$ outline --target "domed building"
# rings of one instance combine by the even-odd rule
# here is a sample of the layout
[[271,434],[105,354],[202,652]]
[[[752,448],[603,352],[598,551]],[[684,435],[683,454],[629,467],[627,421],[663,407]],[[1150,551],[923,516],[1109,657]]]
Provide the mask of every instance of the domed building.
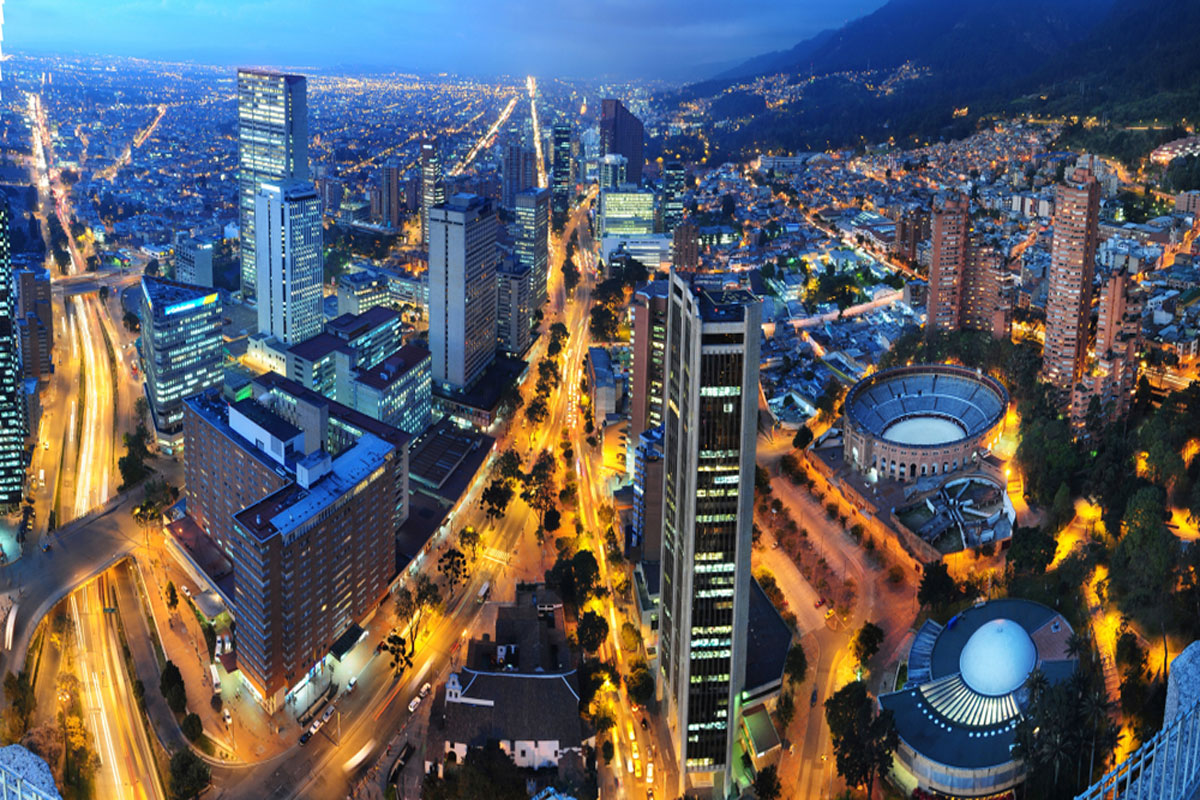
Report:
[[1024,766],[1010,755],[1016,728],[1028,704],[1027,679],[1038,669],[1052,685],[1072,675],[1078,662],[1068,654],[1067,642],[1073,631],[1065,619],[1051,608],[1031,601],[1010,598],[981,603],[952,618],[945,627],[927,620],[914,639],[909,652],[907,680],[902,690],[880,696],[880,706],[893,712],[900,743],[895,754],[894,771],[901,785],[953,797],[988,797],[1008,790],[1024,779]]

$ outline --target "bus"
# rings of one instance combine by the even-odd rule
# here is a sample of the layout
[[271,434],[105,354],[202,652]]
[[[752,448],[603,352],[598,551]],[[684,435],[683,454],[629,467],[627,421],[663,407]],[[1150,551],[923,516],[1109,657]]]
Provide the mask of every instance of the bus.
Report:
[[343,768],[344,772],[349,773],[361,765],[368,756],[375,744],[375,740],[371,739],[355,754],[346,762]]
[[477,596],[477,603],[482,604],[487,601],[490,595],[490,582],[485,582],[482,587],[481,587]]

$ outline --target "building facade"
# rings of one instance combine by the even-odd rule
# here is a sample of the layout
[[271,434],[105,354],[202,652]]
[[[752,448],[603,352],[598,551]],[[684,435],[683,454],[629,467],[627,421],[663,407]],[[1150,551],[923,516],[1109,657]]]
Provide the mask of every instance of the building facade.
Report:
[[761,304],[749,291],[695,289],[683,275],[671,274],[665,369],[663,519],[661,560],[660,689],[668,704],[672,743],[681,766],[679,795],[689,786],[713,785],[728,797],[743,677],[745,673],[750,586],[750,561],[761,318]]
[[19,504],[23,496],[26,463],[25,452],[25,440],[28,433],[28,426],[17,325],[17,305],[11,258],[10,231],[10,211],[7,199],[0,197],[0,507]]
[[318,334],[323,325],[322,296],[324,253],[321,204],[314,186],[307,181],[283,184],[261,183],[256,199],[255,218],[258,299],[257,304],[259,332],[268,334],[284,345],[293,345]]
[[431,423],[432,405],[432,357],[430,351],[416,344],[408,344],[370,368],[357,370],[352,383],[352,408],[415,437],[423,433]]
[[507,209],[515,209],[517,201],[517,195],[530,187],[537,187],[536,155],[534,149],[527,145],[525,138],[516,127],[508,132],[504,146],[501,164],[502,180],[501,205]]
[[671,234],[684,219],[684,198],[686,191],[686,171],[682,162],[677,160],[664,162],[662,172],[663,198],[662,213],[663,231]]
[[521,266],[529,270],[532,293],[530,303],[535,310],[546,303],[548,292],[549,235],[550,221],[550,190],[534,188],[519,192],[516,196],[516,217],[518,228],[518,235],[515,245],[515,261]]
[[1136,386],[1143,343],[1142,324],[1145,296],[1133,274],[1124,268],[1115,270],[1101,283],[1095,341],[1091,358],[1072,394],[1072,421],[1078,429],[1088,424],[1092,411],[1092,399],[1096,399],[1100,422],[1120,420],[1128,414]]
[[560,228],[565,224],[570,208],[571,196],[574,186],[574,165],[572,155],[572,138],[570,125],[565,123],[556,123],[552,128],[552,213],[556,228]]
[[602,100],[600,131],[602,154],[618,153],[628,160],[627,173],[628,182],[640,185],[644,162],[644,128],[642,122],[624,107],[620,100],[608,98]]
[[1092,173],[1085,169],[1076,169],[1066,183],[1057,187],[1053,220],[1054,229],[1049,270],[1046,312],[1043,379],[1064,394],[1069,394],[1082,375],[1088,341],[1088,319],[1090,315],[1093,279],[1098,241],[1098,223],[1100,188]]
[[223,375],[222,307],[217,292],[209,288],[143,275],[141,283],[141,356],[147,399],[160,447],[167,452],[175,452],[183,441],[184,399],[222,384]]
[[178,243],[175,248],[175,279],[183,283],[205,287],[214,287],[213,264],[214,247],[212,241],[189,238]]
[[419,157],[421,190],[421,225],[422,241],[428,248],[430,241],[429,213],[432,208],[445,202],[446,196],[441,156],[436,141],[427,141],[422,144]]
[[237,74],[238,106],[240,245],[242,293],[249,299],[257,296],[257,269],[255,220],[258,191],[262,183],[278,184],[309,179],[306,79],[301,76],[254,69],[240,69]]
[[51,284],[49,273],[44,269],[21,269],[15,271],[16,303],[16,322],[23,377],[48,380],[53,370],[52,353],[54,338],[54,328],[52,315]]
[[534,302],[533,276],[528,265],[503,261],[496,270],[497,296],[497,347],[501,352],[519,358],[530,346],[532,339],[532,325]]
[[644,236],[654,234],[655,204],[655,196],[653,192],[633,190],[614,190],[602,190],[600,197],[599,227],[601,240],[608,237]]
[[633,295],[632,373],[631,398],[631,432],[637,434],[662,424],[665,351],[669,300],[669,281],[653,281],[639,288]]
[[496,215],[490,202],[475,195],[459,194],[430,210],[429,273],[429,340],[433,358],[433,378],[439,385],[456,390],[470,387],[480,378],[494,358],[496,345]]

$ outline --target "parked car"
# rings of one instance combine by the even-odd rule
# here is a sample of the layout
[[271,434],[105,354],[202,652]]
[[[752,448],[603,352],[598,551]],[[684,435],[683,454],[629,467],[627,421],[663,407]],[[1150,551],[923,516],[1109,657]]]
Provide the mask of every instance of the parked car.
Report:
[[181,584],[180,589],[184,596],[189,598],[192,596],[190,588],[186,585]]
[[422,685],[419,692],[419,697],[424,698],[428,696],[431,690],[431,683],[427,682]]
[[414,697],[413,697],[408,706],[409,713],[415,712],[421,701],[421,696],[419,695]]
[[349,679],[345,692],[346,695],[352,693],[356,686],[358,681],[358,677],[354,676]]
[[231,712],[229,708],[223,708],[223,716],[225,724],[229,727],[232,723],[232,717]]
[[815,706],[817,702],[818,693],[816,688],[814,688],[811,695],[810,700],[810,706]]
[[335,710],[335,706],[331,703],[325,710],[322,715],[321,720],[323,722],[327,721],[334,714]]
[[304,745],[308,742],[312,735],[311,731],[306,730],[301,736],[299,740],[300,745]]
[[814,608],[820,608],[825,604],[826,600],[822,597],[817,600],[814,604]]

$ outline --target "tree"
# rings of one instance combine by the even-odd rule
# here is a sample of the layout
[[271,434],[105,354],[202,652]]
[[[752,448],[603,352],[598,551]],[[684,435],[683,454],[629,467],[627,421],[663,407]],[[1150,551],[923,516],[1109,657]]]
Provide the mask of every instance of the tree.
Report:
[[403,585],[397,589],[394,598],[398,618],[402,621],[410,620],[410,636],[414,646],[419,634],[424,612],[438,602],[439,596],[437,584],[423,572],[419,572],[410,581],[411,585]]
[[950,576],[944,562],[938,561],[925,565],[917,596],[918,601],[923,605],[928,605],[936,607],[944,607],[958,600],[961,594],[959,587]]
[[177,607],[178,601],[178,596],[176,588],[172,581],[168,581],[166,588],[166,601],[169,609],[173,610]]
[[776,717],[785,732],[788,727],[794,717],[795,709],[794,697],[790,691],[786,691],[781,694],[776,707]]
[[544,398],[540,396],[536,398],[525,407],[525,414],[527,421],[534,425],[539,425],[546,421],[549,417],[549,410],[546,402]]
[[452,765],[447,764],[441,777],[431,774],[424,778],[421,788],[421,800],[526,800],[528,796],[525,775],[493,739],[481,748],[470,748],[461,764]]
[[1050,511],[1051,525],[1051,530],[1057,530],[1070,523],[1075,515],[1074,505],[1066,481],[1060,483],[1053,500]]
[[898,744],[898,736],[890,710],[875,715],[873,702],[863,681],[856,681],[847,685],[825,701],[826,720],[830,731],[838,772],[851,787],[866,786],[867,797],[871,797],[876,776],[885,774],[891,768],[892,754]]
[[558,530],[561,524],[561,514],[557,509],[551,508],[543,513],[542,522],[542,526],[545,531],[552,532]]
[[759,800],[776,800],[780,797],[782,789],[775,764],[764,767],[756,776],[753,784],[755,794]]
[[147,263],[144,269],[144,274],[148,276],[158,276],[160,271],[160,264],[157,258],[151,258]]
[[797,684],[801,683],[805,680],[808,668],[806,655],[801,645],[797,643],[792,645],[787,655],[785,665],[785,673],[790,681]]
[[1126,506],[1121,539],[1113,552],[1110,582],[1120,595],[1123,606],[1133,609],[1147,610],[1157,608],[1164,600],[1163,589],[1176,583],[1172,579],[1179,556],[1179,543],[1165,525],[1166,510],[1161,491],[1158,487],[1146,487],[1137,491]]
[[172,757],[170,763],[170,787],[173,800],[189,800],[195,797],[208,786],[211,778],[210,770],[207,764],[202,760],[189,748],[181,748]]
[[468,576],[465,556],[456,548],[450,548],[438,559],[438,570],[446,579],[448,585],[451,589]]
[[108,285],[101,285],[98,290],[98,296],[102,303],[107,302],[110,294],[110,290]]
[[628,695],[633,702],[644,707],[648,706],[655,696],[655,681],[647,665],[643,662],[639,662],[633,667],[626,681]]
[[642,644],[642,639],[641,634],[637,627],[632,623],[627,621],[622,624],[620,631],[620,643],[623,650],[630,653],[636,652]]
[[37,705],[36,696],[26,671],[22,670],[15,674],[10,672],[4,678],[4,692],[8,707],[8,723],[10,740],[17,741],[21,739],[29,729],[30,721]]
[[879,626],[867,620],[855,635],[852,644],[852,650],[860,665],[864,665],[879,651],[884,639],[884,632]]
[[577,628],[577,637],[580,645],[587,653],[595,653],[603,643],[608,634],[609,627],[607,621],[597,613],[590,611],[585,611],[580,617]]
[[471,554],[471,559],[474,560],[477,556],[477,551],[480,544],[480,534],[472,527],[468,526],[459,533],[458,540],[460,547],[469,550]]
[[134,313],[130,311],[126,311],[122,317],[122,322],[127,331],[132,332],[136,332],[140,330],[141,325],[140,318]]
[[415,649],[415,640],[406,640],[398,631],[392,630],[383,642],[383,651],[388,653],[391,657],[391,666],[397,675],[412,667],[413,663],[412,655]]
[[615,749],[611,739],[606,739],[601,746],[601,754],[604,760],[605,764],[611,763],[615,753]]
[[492,480],[480,495],[480,504],[484,509],[487,516],[493,522],[503,516],[515,493],[510,483],[506,480],[497,478]]
[[183,713],[186,709],[187,705],[187,699],[186,690],[183,684],[176,684],[169,687],[164,695],[169,708],[177,714]]
[[195,742],[199,740],[203,732],[202,723],[199,716],[196,713],[192,712],[186,715],[181,724],[181,730],[189,741]]
[[806,449],[812,442],[814,438],[811,430],[806,426],[801,426],[797,431],[793,439],[793,448],[800,450]]
[[64,736],[57,723],[49,722],[30,729],[20,743],[32,752],[44,759],[54,770],[59,763],[64,749]]
[[1018,527],[1014,530],[1008,556],[1008,563],[1014,571],[1042,575],[1053,560],[1056,548],[1056,540],[1042,527]]

